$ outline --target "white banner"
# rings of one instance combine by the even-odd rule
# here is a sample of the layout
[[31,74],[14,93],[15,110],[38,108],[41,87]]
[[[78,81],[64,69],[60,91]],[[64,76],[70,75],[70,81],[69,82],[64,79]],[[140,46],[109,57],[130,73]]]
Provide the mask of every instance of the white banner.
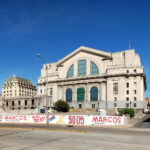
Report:
[[0,123],[26,123],[41,124],[46,124],[46,115],[8,115],[8,116],[6,115],[4,116],[0,116]]
[[73,125],[122,125],[126,124],[126,117],[114,116],[99,116],[93,115],[89,116],[85,115],[50,115],[49,118],[49,124],[56,124]]

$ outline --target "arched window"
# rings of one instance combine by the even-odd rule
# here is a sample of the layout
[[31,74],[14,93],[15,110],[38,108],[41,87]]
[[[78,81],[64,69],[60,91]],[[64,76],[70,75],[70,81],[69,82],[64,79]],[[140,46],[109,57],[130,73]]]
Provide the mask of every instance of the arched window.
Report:
[[74,75],[74,64],[72,64],[67,73],[67,77],[70,78],[68,77],[73,77]]
[[90,62],[90,74],[93,75],[99,74],[99,71],[97,66],[94,62]]
[[72,102],[72,90],[70,88],[66,90],[66,101],[68,102]]
[[85,97],[85,92],[83,87],[79,88],[77,90],[77,101],[80,102],[84,101]]
[[78,63],[78,76],[85,76],[86,74],[86,60],[79,60]]
[[93,101],[98,101],[98,88],[96,87],[92,87],[90,91],[90,100]]

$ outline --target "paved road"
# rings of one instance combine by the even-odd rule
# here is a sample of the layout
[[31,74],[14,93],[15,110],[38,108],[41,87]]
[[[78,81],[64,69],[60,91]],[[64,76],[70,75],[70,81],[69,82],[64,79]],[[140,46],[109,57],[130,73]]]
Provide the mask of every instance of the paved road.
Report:
[[137,123],[134,127],[139,128],[149,128],[150,130],[150,114],[147,114],[142,120]]
[[70,132],[69,130],[64,130],[58,131],[54,130],[50,131],[47,129],[43,130],[35,129],[36,130],[30,129],[6,129],[0,128],[0,150],[91,150],[89,149],[96,150],[106,150],[104,149],[125,150],[129,149],[132,150],[149,150],[150,144],[150,130],[144,130],[142,131],[138,129],[116,129],[98,128],[92,131],[92,130],[88,132],[75,132],[78,130],[74,130],[74,132]]

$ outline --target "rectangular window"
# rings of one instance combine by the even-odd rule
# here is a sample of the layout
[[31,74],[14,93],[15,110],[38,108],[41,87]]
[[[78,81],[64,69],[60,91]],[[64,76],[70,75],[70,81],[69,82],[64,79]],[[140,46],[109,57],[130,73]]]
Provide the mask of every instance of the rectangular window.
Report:
[[117,107],[117,103],[114,103],[114,107]]
[[117,97],[114,97],[114,101],[116,102],[117,101]]
[[27,106],[27,100],[25,100],[25,106]]
[[118,83],[113,83],[113,94],[118,94]]
[[126,107],[128,108],[129,107],[129,103],[126,103]]
[[126,94],[129,95],[129,90],[126,90]]
[[14,106],[14,101],[12,101],[12,106]]
[[78,76],[85,76],[86,74],[86,60],[82,60],[78,61]]
[[126,97],[126,101],[129,101],[129,97]]
[[136,90],[134,90],[134,94],[136,94]]
[[136,107],[136,103],[134,103],[134,107]]
[[92,104],[92,108],[95,108],[95,104]]
[[8,102],[7,100],[6,105],[8,108]]
[[41,95],[42,93],[42,88],[40,91]]
[[79,108],[82,108],[82,104],[79,104]]
[[126,87],[129,88],[129,83],[126,83]]
[[53,94],[53,88],[50,88],[50,96],[54,95]]
[[32,99],[32,105],[34,105],[34,99]]
[[126,73],[129,73],[129,70],[126,70]]
[[18,106],[22,105],[21,104],[20,100],[19,102],[18,100]]
[[134,97],[134,101],[136,101],[136,97]]
[[136,69],[134,69],[134,73],[136,73]]
[[134,83],[134,87],[135,89],[137,85],[135,81]]

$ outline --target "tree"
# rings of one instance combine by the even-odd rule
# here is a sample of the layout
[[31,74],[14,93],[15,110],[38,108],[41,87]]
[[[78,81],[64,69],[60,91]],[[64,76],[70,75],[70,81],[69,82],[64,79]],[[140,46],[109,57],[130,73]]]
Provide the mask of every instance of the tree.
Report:
[[66,102],[61,100],[57,100],[59,101],[56,101],[54,105],[55,109],[59,112],[68,112],[69,110],[69,104]]

